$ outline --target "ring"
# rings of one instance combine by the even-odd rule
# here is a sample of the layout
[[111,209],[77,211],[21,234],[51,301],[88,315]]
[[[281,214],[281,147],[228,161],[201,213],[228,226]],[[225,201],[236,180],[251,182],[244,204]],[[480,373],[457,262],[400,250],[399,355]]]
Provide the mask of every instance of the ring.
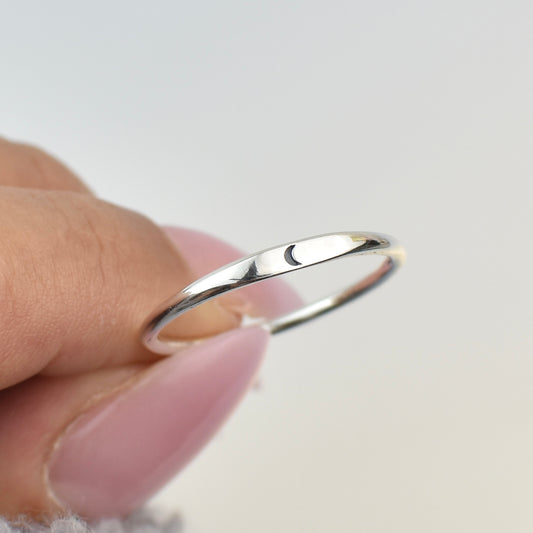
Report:
[[220,268],[199,279],[183,289],[160,307],[149,321],[143,333],[143,343],[151,351],[162,354],[172,354],[184,343],[158,337],[161,330],[177,317],[203,303],[222,294],[277,276],[343,257],[361,255],[385,255],[385,261],[373,272],[354,284],[347,287],[326,297],[283,315],[272,319],[255,322],[269,329],[272,334],[286,330],[332,310],[360,296],[376,286],[390,276],[405,261],[405,251],[393,238],[382,234],[366,232],[342,232],[310,237],[264,250],[236,261]]

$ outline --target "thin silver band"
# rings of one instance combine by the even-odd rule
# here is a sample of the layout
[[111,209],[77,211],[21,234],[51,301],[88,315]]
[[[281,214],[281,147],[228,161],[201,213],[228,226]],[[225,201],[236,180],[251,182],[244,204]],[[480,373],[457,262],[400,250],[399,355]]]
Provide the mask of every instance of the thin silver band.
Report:
[[183,343],[160,339],[159,334],[163,328],[180,315],[204,302],[222,294],[264,280],[342,257],[357,255],[382,255],[386,258],[379,268],[355,284],[324,298],[279,317],[261,322],[272,333],[277,333],[319,316],[354,299],[375,287],[387,278],[403,263],[405,256],[403,248],[395,242],[393,238],[377,233],[343,232],[312,237],[267,249],[224,266],[192,283],[162,305],[155,313],[144,330],[143,339],[144,345],[153,352],[164,354],[173,354]]

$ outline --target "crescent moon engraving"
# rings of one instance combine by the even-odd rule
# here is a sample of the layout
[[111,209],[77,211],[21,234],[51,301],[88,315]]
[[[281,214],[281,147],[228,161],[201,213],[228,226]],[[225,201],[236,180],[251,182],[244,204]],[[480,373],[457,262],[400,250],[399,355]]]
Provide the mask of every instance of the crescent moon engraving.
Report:
[[295,245],[294,244],[287,247],[284,253],[284,257],[287,263],[293,266],[298,266],[302,264],[302,263],[296,260],[293,255],[293,251],[295,247]]

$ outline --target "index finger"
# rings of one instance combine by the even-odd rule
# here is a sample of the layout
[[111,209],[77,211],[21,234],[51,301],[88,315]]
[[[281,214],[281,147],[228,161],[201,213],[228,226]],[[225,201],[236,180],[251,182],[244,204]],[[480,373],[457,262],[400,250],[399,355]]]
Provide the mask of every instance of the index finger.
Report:
[[86,194],[91,194],[90,190],[70,169],[58,160],[37,147],[27,144],[11,142],[0,137],[0,186],[6,186],[24,188],[30,188],[46,190],[68,191]]

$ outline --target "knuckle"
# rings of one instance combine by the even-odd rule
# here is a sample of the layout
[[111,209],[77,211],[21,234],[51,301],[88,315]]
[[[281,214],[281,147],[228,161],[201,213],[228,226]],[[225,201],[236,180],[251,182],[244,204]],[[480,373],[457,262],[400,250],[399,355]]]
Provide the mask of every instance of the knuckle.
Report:
[[15,143],[0,139],[0,185],[42,189],[65,190],[83,193],[89,192],[86,186],[67,168],[60,162],[48,153],[37,147],[29,144]]

